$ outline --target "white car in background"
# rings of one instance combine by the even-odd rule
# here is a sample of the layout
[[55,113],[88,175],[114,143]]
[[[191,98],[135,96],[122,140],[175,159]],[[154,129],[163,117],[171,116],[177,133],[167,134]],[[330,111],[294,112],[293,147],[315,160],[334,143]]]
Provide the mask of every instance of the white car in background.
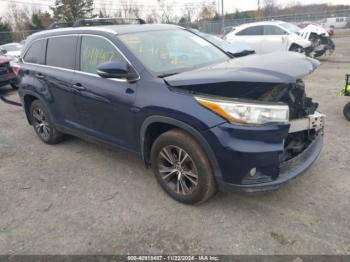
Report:
[[280,51],[290,51],[303,52],[308,53],[312,47],[312,43],[299,35],[300,31],[300,28],[293,24],[281,21],[263,21],[265,22],[260,22],[245,24],[238,26],[223,38],[229,42],[234,42],[239,40],[244,41],[253,47],[257,54],[262,54]]
[[0,48],[5,50],[7,51],[6,56],[13,58],[17,58],[20,57],[22,45],[19,43],[7,43],[9,44],[0,45]]

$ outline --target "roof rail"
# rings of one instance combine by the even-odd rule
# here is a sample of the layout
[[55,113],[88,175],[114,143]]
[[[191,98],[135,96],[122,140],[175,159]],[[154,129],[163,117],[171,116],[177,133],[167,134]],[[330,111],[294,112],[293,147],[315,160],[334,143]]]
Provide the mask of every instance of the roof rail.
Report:
[[71,27],[72,25],[72,23],[64,22],[53,22],[55,23],[51,23],[48,27],[48,29],[54,29],[58,28]]
[[80,19],[78,20],[73,23],[61,22],[55,22],[49,25],[48,29],[62,28],[65,27],[74,27],[93,26],[112,25],[125,24],[128,22],[135,22],[139,24],[146,24],[145,20],[144,20],[140,18],[121,18],[117,17],[119,18],[100,18]]
[[107,25],[111,25],[124,24],[128,21],[131,22],[133,21],[138,23],[139,24],[146,24],[146,23],[143,19],[139,18],[93,18],[91,19],[80,19],[76,21],[73,25],[73,27],[86,26],[90,26]]

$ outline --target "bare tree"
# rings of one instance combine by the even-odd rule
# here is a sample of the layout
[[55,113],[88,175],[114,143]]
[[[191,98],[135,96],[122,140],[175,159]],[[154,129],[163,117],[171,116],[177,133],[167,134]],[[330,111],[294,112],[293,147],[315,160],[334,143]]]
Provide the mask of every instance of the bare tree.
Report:
[[147,14],[146,18],[146,22],[149,23],[157,23],[160,19],[159,20],[159,15],[156,9],[154,8],[153,8],[150,13]]
[[279,8],[278,7],[276,3],[276,0],[264,0],[264,6],[263,10],[264,12],[264,16],[272,16],[276,15],[276,12],[277,14]]
[[158,0],[159,8],[160,6],[161,16],[160,14],[161,22],[164,23],[169,23],[174,22],[175,18],[174,14],[173,5],[169,4],[166,0]]
[[144,6],[134,3],[133,0],[121,0],[120,3],[122,17],[127,18],[135,18],[133,17],[140,18],[141,16],[141,14],[143,7]]
[[15,41],[19,41],[26,38],[30,33],[27,26],[30,22],[30,20],[31,12],[26,8],[18,8],[18,7],[15,3],[11,3],[8,9],[7,18],[7,19],[12,26],[14,32],[13,37]]
[[213,1],[209,3],[204,2],[200,10],[198,17],[199,20],[209,20],[213,18],[217,15],[216,5],[214,1]]

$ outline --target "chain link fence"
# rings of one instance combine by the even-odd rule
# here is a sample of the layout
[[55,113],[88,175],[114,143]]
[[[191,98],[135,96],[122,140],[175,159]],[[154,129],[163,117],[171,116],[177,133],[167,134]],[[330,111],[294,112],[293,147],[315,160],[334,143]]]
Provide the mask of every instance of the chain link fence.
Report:
[[[320,23],[324,22],[326,18],[335,17],[348,17],[350,20],[350,8],[336,11],[332,11],[326,10],[324,12],[302,13],[297,13],[285,15],[281,15],[265,17],[248,18],[236,19],[225,20],[224,27],[230,27],[237,26],[243,24],[252,22],[272,20],[280,20],[293,23],[313,22]],[[187,28],[190,27],[198,28],[199,30],[207,33],[219,35],[223,33],[223,25],[222,20],[217,20],[215,21],[202,21],[194,23],[189,23],[179,24],[179,25]],[[0,44],[2,44],[13,41],[19,42],[25,39],[29,35],[39,31],[37,30],[22,30],[24,31],[8,32],[0,32]]]
[[[274,20],[280,20],[293,23],[314,22],[321,23],[327,19],[325,18],[336,17],[350,17],[350,8],[348,9],[333,11],[325,10],[324,12],[304,13],[297,13],[285,15],[281,15],[265,17],[247,18],[237,19],[225,20],[224,25],[226,27],[230,27],[237,26],[242,24],[261,21]],[[201,21],[197,23],[192,23],[191,26],[195,26],[204,32],[214,34],[222,34],[223,30],[223,24],[221,19],[216,21]],[[184,27],[189,27],[189,24],[179,24]]]

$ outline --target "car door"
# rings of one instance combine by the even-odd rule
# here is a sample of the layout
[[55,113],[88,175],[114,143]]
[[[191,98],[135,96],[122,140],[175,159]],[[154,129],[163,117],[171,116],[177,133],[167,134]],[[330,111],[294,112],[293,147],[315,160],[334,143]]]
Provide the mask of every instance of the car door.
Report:
[[79,70],[75,73],[73,82],[76,89],[75,106],[75,110],[79,116],[81,125],[86,133],[100,139],[132,150],[136,150],[135,131],[135,120],[132,106],[135,100],[136,89],[138,84],[135,82],[131,83],[123,79],[107,79],[100,77],[97,73],[97,67],[101,64],[108,62],[123,62],[128,63],[117,47],[108,39],[101,36],[93,35],[81,35],[79,47],[80,53],[78,60]]
[[247,43],[251,46],[252,46],[256,53],[261,53],[261,45],[263,34],[263,26],[252,26],[247,28],[246,28],[236,33],[237,39],[238,39]]
[[44,66],[40,66],[40,70],[37,75],[37,77],[41,82],[49,102],[50,110],[52,112],[58,123],[70,127],[75,127],[78,120],[77,115],[74,110],[74,104],[73,106],[74,96],[72,85],[73,74],[75,67],[75,58],[78,36],[74,35],[67,35],[63,36],[58,36],[47,38],[46,61]]
[[284,51],[286,50],[287,42],[287,32],[285,31],[281,28],[277,26],[273,25],[264,25],[263,28],[263,35],[261,45],[261,53],[268,53],[280,51]]

